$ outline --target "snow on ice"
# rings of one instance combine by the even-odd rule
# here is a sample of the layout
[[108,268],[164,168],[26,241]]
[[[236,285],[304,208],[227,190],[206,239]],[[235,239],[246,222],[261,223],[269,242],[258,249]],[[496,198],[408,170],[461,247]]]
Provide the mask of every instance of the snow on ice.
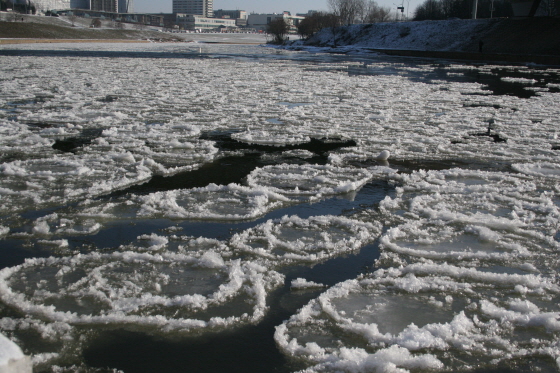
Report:
[[[193,335],[260,322],[269,310],[268,296],[286,281],[282,269],[320,263],[337,256],[352,254],[378,239],[381,254],[373,270],[330,287],[277,327],[274,339],[284,354],[306,365],[305,372],[337,372],[470,370],[521,357],[543,356],[560,362],[558,258],[560,143],[557,136],[560,113],[559,80],[547,81],[536,66],[500,66],[502,84],[520,84],[529,96],[493,94],[485,84],[463,78],[472,73],[493,77],[497,71],[490,65],[398,60],[364,55],[338,56],[243,46],[215,45],[203,59],[192,45],[33,45],[33,51],[46,51],[44,56],[2,56],[0,103],[0,237],[3,242],[18,240],[40,245],[49,253],[0,270],[0,298],[4,306],[18,311],[22,316],[4,315],[0,320],[1,332],[22,345],[37,367],[73,365],[95,330],[117,327],[161,335]],[[272,156],[266,154],[241,183],[138,193],[115,193],[158,176],[169,176],[195,170],[225,156],[242,156],[243,150],[224,150],[208,133],[228,134],[244,144],[295,146],[317,139],[351,139],[356,145],[330,151],[323,164],[307,164],[316,154],[308,150],[291,150]],[[268,220],[266,214],[291,206],[316,203],[334,196],[358,193],[370,182],[381,180],[395,186],[395,193],[377,205],[365,204],[340,216],[324,214],[303,218],[293,214]],[[168,229],[139,233],[135,239],[100,247],[77,244],[82,238],[94,238],[121,221],[132,226],[169,219]],[[181,235],[181,223],[188,220],[227,223],[245,222],[263,218],[260,222],[219,239]],[[320,289],[323,285],[299,276],[290,283],[293,289]],[[137,53],[143,57],[96,58],[95,52],[106,50]],[[39,339],[44,347],[35,350],[25,336]],[[52,48],[70,54],[72,59],[48,53]],[[170,58],[150,58],[149,52],[158,52]],[[548,76],[558,76],[559,71],[549,67]],[[9,46],[26,52],[30,46]]]

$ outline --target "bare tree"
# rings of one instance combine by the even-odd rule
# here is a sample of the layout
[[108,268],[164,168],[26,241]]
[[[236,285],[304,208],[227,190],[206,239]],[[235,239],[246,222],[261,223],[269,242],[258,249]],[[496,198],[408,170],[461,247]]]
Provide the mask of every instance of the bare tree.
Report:
[[278,18],[271,20],[267,27],[266,31],[268,35],[272,35],[273,39],[273,43],[280,44],[284,43],[286,36],[289,32],[291,26],[282,18]]
[[324,28],[335,27],[339,27],[339,20],[334,14],[330,13],[321,12],[317,12],[312,15],[304,19],[298,26],[298,34],[303,38],[310,38],[314,34],[320,30]]
[[70,12],[68,14],[68,19],[71,23],[71,26],[74,27],[78,17],[74,14]]
[[346,25],[352,24],[356,23],[356,20],[362,21],[365,11],[367,4],[367,0],[328,0],[328,4],[330,11],[340,19],[341,24]]
[[366,3],[366,8],[364,16],[364,22],[369,23],[382,22],[386,22],[390,20],[390,15],[391,11],[390,7],[385,7],[379,6],[375,1],[371,0]]

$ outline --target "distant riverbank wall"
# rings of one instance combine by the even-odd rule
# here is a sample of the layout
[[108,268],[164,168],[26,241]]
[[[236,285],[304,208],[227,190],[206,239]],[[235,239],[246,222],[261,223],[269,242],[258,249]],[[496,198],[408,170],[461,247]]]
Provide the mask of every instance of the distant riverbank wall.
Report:
[[516,62],[528,62],[557,64],[560,56],[560,17],[537,17],[536,18],[514,19],[447,20],[437,21],[398,22],[354,25],[340,27],[335,30],[329,29],[322,30],[308,40],[293,43],[292,47],[302,46],[333,47],[341,48],[346,47],[383,51],[387,54],[451,58],[480,59],[495,59]]

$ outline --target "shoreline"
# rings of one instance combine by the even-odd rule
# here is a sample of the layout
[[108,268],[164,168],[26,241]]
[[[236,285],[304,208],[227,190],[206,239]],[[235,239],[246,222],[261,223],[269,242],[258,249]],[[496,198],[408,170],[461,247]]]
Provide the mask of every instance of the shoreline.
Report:
[[544,55],[503,54],[499,53],[469,52],[443,51],[402,50],[374,49],[368,49],[366,50],[393,56],[417,57],[434,58],[440,58],[458,60],[464,60],[486,62],[484,61],[501,62],[524,63],[531,63],[547,65],[560,65],[560,56]]
[[52,43],[151,43],[151,40],[143,40],[121,39],[52,39],[32,38],[28,39],[22,38],[8,38],[4,39],[0,39],[0,45],[17,44],[29,44]]

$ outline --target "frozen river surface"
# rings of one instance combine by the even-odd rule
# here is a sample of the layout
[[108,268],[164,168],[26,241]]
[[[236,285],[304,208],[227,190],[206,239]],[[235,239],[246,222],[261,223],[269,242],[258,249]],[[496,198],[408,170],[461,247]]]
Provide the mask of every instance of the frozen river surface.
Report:
[[[390,58],[373,55],[338,55],[285,51],[255,46],[186,44],[77,44],[4,46],[0,51],[0,330],[32,358],[35,372],[325,372],[530,371],[557,372],[560,368],[560,240],[560,70],[552,68],[477,64]],[[385,150],[391,152],[387,162],[377,156]]]

